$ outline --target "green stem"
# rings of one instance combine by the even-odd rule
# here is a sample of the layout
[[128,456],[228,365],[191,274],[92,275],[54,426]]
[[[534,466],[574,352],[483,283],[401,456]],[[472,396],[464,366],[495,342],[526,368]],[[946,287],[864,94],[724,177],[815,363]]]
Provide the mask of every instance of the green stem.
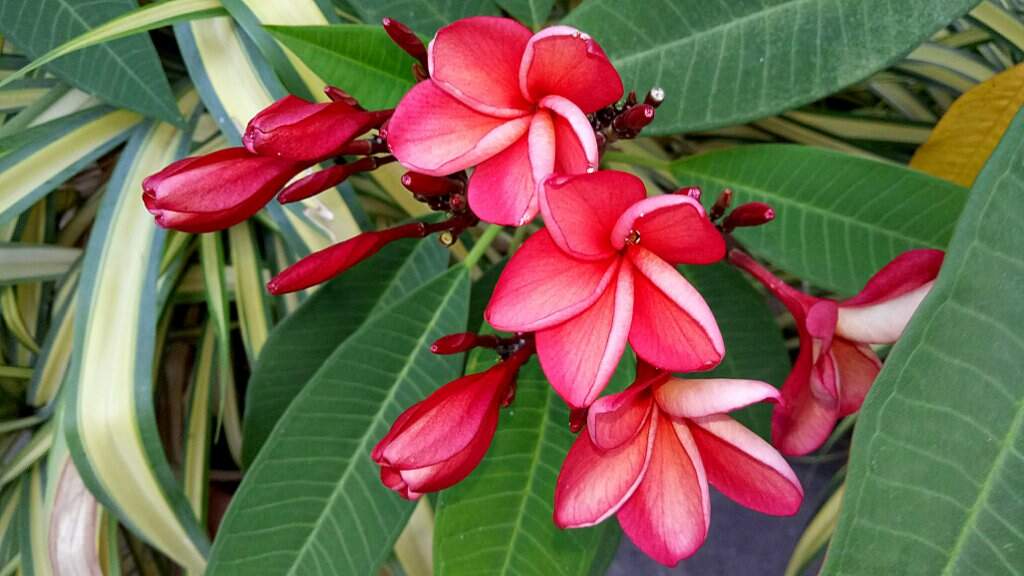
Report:
[[501,225],[494,224],[490,224],[485,230],[467,255],[463,263],[468,269],[472,269],[483,255],[487,249],[503,228]]
[[659,170],[669,170],[670,166],[669,162],[650,157],[638,156],[622,152],[610,151],[606,151],[603,155],[602,160],[609,162],[622,163],[648,167]]
[[31,379],[34,371],[33,368],[13,366],[0,366],[0,377],[18,379],[24,379],[26,380]]

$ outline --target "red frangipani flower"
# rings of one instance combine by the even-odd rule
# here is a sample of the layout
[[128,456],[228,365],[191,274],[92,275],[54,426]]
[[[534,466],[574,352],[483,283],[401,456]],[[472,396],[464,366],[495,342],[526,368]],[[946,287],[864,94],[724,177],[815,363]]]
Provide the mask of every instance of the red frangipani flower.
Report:
[[604,389],[629,341],[637,355],[651,364],[672,371],[710,370],[724,355],[724,343],[712,313],[701,296],[672,265],[684,263],[705,265],[724,257],[724,241],[694,198],[677,194],[647,198],[642,181],[631,175],[610,170],[592,174],[552,177],[544,182],[541,205],[547,227],[530,237],[508,263],[494,291],[484,317],[495,329],[515,332],[536,332],[536,347],[543,370],[558,393],[573,407],[588,407]]
[[942,264],[944,253],[938,250],[920,249],[903,253],[876,273],[857,296],[841,302],[814,297],[796,290],[776,277],[746,254],[738,250],[730,251],[730,261],[748,272],[769,289],[787,308],[796,320],[800,341],[800,350],[794,366],[782,389],[783,403],[773,411],[772,440],[783,454],[804,455],[820,447],[827,439],[838,419],[858,411],[882,366],[871,345],[894,343],[899,338],[917,307],[930,290]]
[[388,141],[395,158],[414,171],[434,176],[445,176],[477,165],[468,186],[470,207],[483,221],[519,226],[533,219],[538,211],[537,186],[551,173],[576,174],[597,169],[599,147],[587,115],[617,101],[624,91],[618,74],[596,42],[577,30],[564,26],[551,27],[536,34],[514,20],[492,17],[477,17],[460,20],[439,30],[430,44],[428,58],[430,78],[416,85],[401,101],[388,125]]
[[586,430],[579,435],[564,461],[555,489],[554,522],[563,529],[596,525],[614,514],[630,539],[649,556],[668,566],[693,554],[705,540],[710,520],[708,483],[743,506],[771,515],[792,515],[798,510],[804,495],[800,483],[781,455],[762,439],[729,417],[726,413],[760,401],[778,401],[779,391],[767,383],[748,380],[705,379],[689,380],[671,378],[669,373],[640,368],[636,382],[624,392],[601,398],[590,408]]

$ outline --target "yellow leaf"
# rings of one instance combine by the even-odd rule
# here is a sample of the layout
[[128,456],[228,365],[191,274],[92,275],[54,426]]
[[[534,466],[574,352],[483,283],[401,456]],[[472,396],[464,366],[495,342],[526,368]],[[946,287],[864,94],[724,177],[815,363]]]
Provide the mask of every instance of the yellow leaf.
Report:
[[911,161],[911,167],[964,186],[970,187],[1017,112],[1024,103],[1024,64],[1020,64],[978,85],[957,99],[935,128],[929,138],[917,151]]

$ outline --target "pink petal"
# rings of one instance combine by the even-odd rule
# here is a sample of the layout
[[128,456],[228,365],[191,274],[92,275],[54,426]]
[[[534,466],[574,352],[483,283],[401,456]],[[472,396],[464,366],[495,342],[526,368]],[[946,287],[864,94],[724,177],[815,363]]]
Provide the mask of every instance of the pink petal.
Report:
[[821,402],[828,405],[838,404],[839,394],[838,374],[831,352],[831,345],[825,346],[819,339],[812,339],[812,345],[814,364],[810,376],[810,385],[811,393]]
[[877,303],[894,298],[917,289],[932,282],[937,277],[945,255],[941,250],[927,249],[916,249],[902,253],[871,277],[861,292],[854,297],[841,303],[842,306],[858,306]]
[[422,493],[418,493],[410,490],[408,486],[402,477],[399,471],[390,467],[382,466],[380,475],[381,481],[387,488],[396,492],[401,497],[407,500],[416,500],[422,496]]
[[869,346],[856,344],[840,338],[833,339],[830,351],[833,358],[838,375],[839,387],[839,416],[845,416],[858,411],[878,374],[881,368],[881,362]]
[[792,515],[798,511],[803,497],[803,491],[798,479],[783,457],[769,444],[728,416],[719,414],[692,420],[689,428],[698,447],[710,483],[729,498],[748,508],[770,515]]
[[518,86],[518,72],[523,54],[531,35],[530,30],[512,19],[482,16],[462,19],[440,29],[429,45],[428,63],[431,79],[440,88],[466,105],[484,114],[508,118],[520,115],[531,106],[523,97]]
[[838,415],[838,403],[827,403],[820,400],[811,392],[812,364],[812,353],[809,343],[805,345],[802,338],[800,352],[794,367],[782,388],[782,402],[774,408],[772,416],[772,444],[778,448],[781,453],[792,456],[804,455],[815,450],[825,442],[835,425]]
[[489,412],[469,444],[448,459],[423,468],[413,469],[401,469],[399,472],[409,491],[416,493],[435,492],[449,487],[459,482],[469,475],[481,461],[489,448],[495,432],[499,417],[498,409]]
[[652,408],[652,397],[649,391],[649,386],[638,383],[619,393],[601,397],[592,404],[587,414],[587,431],[598,450],[610,450],[620,446],[634,437],[648,419]]
[[[573,135],[565,140],[572,146],[571,150],[562,151],[566,164],[563,168],[571,168],[568,174],[596,171],[599,161],[599,151],[594,130],[589,120],[582,110],[572,102],[559,96],[546,96],[538,103],[541,110],[549,110],[562,121],[560,137]],[[577,152],[582,152],[586,165],[578,164],[580,160],[574,159]]]
[[435,176],[444,176],[480,163],[510,146],[526,133],[530,122],[530,115],[510,119],[488,116],[473,110],[438,88],[433,82],[425,81],[415,85],[399,104],[388,124],[388,142],[392,152],[402,164],[413,170]]
[[897,341],[919,305],[931,290],[933,282],[928,282],[915,289],[890,299],[882,300],[870,305],[850,306],[844,304],[839,306],[836,333],[847,339],[857,342],[875,344],[889,344]]
[[646,197],[642,181],[632,175],[622,172],[607,170],[589,174],[570,176],[557,175],[546,180],[542,186],[540,204],[547,228],[558,246],[575,257],[585,259],[599,259],[613,253],[614,249],[609,240],[611,230],[619,215],[631,205]]
[[655,413],[654,422],[658,427],[650,460],[642,481],[632,496],[619,510],[617,516],[623,529],[637,547],[662,564],[672,566],[697,551],[706,538],[709,512],[706,481],[701,460],[695,449],[691,453],[681,442],[693,446],[693,440],[685,426],[675,426],[670,419]]
[[571,528],[591,526],[601,522],[616,512],[638,487],[650,460],[655,439],[656,425],[651,425],[651,420],[646,420],[646,425],[630,441],[612,450],[602,451],[593,445],[588,434],[580,434],[574,443],[564,461],[556,485],[554,499],[554,523],[561,528]]
[[569,26],[554,26],[545,29],[533,36],[526,47],[519,73],[519,82],[523,95],[534,102],[547,95],[559,95],[570,99],[585,112],[590,113],[613,103],[622,98],[623,86],[620,77],[598,44],[588,36]]
[[629,249],[629,257],[638,271],[634,276],[634,315],[629,337],[629,341],[638,356],[660,368],[677,372],[710,370],[721,361],[725,351],[724,342],[711,310],[701,296],[679,272],[652,253],[639,247]]
[[604,292],[615,276],[619,266],[618,259],[612,258],[602,261],[582,261],[571,258],[557,247],[547,230],[543,229],[530,237],[510,260],[499,279],[484,315],[489,324],[498,330],[513,331],[533,331],[557,325],[587,310]]
[[767,383],[754,380],[726,379],[686,379],[672,378],[654,389],[655,399],[661,409],[677,418],[692,418],[725,413],[762,401],[778,402],[780,395],[779,390]]
[[668,262],[675,264],[709,264],[722,259],[725,254],[725,244],[722,235],[709,220],[699,202],[692,197],[676,194],[648,198],[634,205],[620,216],[612,231],[611,241],[617,249],[621,249],[634,231],[639,234],[639,244]]
[[628,262],[623,261],[616,280],[590,308],[561,324],[535,332],[537,353],[544,372],[554,388],[571,407],[585,407],[593,403],[603,390],[614,373],[625,347],[632,317],[632,271]]
[[551,115],[544,111],[539,111],[532,117],[529,135],[529,155],[534,181],[538,185],[553,172],[556,160],[556,136],[555,127]]
[[[556,150],[554,172],[565,175],[582,174],[590,172],[597,164],[596,160],[589,156],[591,152],[585,145],[583,141],[569,120],[557,114],[553,114]],[[591,128],[589,135],[594,138],[594,143],[596,147],[596,138]]]
[[475,214],[485,221],[497,224],[518,226],[529,222],[535,217],[538,210],[536,188],[529,156],[528,136],[524,135],[515,143],[493,157],[480,163],[473,172],[469,180],[468,195],[470,205]]

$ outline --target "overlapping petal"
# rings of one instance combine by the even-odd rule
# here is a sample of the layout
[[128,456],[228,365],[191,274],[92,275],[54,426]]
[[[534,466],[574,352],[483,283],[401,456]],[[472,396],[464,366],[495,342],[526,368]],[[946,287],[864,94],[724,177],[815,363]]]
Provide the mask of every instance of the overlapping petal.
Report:
[[653,399],[650,392],[650,385],[638,382],[622,392],[602,397],[590,406],[587,416],[587,431],[593,443],[601,450],[610,450],[620,446],[634,437],[650,416]]
[[652,253],[640,247],[632,247],[627,254],[635,267],[634,280],[634,312],[629,341],[638,356],[658,367],[676,372],[709,370],[720,362],[725,352],[724,342],[711,310],[698,292],[672,267]]
[[429,45],[428,62],[431,78],[440,88],[466,105],[482,113],[498,117],[514,117],[520,115],[531,106],[523,96],[517,83],[523,54],[532,35],[529,29],[512,19],[481,16],[462,19],[440,29]]
[[778,389],[764,382],[753,380],[731,379],[690,379],[670,378],[666,382],[655,388],[654,395],[660,409],[678,418],[694,418],[730,412],[765,400],[777,402],[781,397]]
[[388,124],[388,142],[393,154],[404,165],[416,171],[436,176],[444,176],[475,165],[494,156],[520,139],[528,130],[531,116],[527,115],[511,118],[501,118],[483,114],[467,106],[439,88],[432,82],[424,81],[414,86],[402,100]]
[[560,250],[546,230],[541,230],[530,237],[509,261],[493,292],[485,314],[488,323],[497,329],[509,331],[534,331],[554,326],[572,318],[590,307],[604,292],[614,277],[619,265],[615,258],[586,262],[573,259]]
[[603,295],[587,310],[561,324],[536,332],[537,351],[541,365],[552,386],[571,407],[588,407],[603,390],[614,373],[626,345],[633,311],[633,274],[629,263],[623,260],[617,273],[616,280],[606,288]]
[[595,40],[575,29],[567,26],[553,26],[545,29],[530,38],[524,52],[518,78],[523,95],[532,101],[537,101],[547,95],[559,95],[573,101],[586,113],[591,113],[620,99],[623,93],[622,81],[614,67]]
[[706,216],[699,202],[689,196],[673,194],[649,198],[632,206],[619,217],[612,230],[611,241],[617,250],[623,248],[632,231],[638,233],[640,245],[666,261],[675,264],[709,264],[722,259],[725,254],[725,244],[722,236]]
[[857,411],[862,404],[870,388],[881,369],[881,362],[869,346],[856,344],[841,338],[835,338],[830,350],[838,376],[839,386],[839,417],[845,416]]
[[772,443],[783,454],[797,456],[809,453],[821,446],[827,439],[833,428],[838,417],[838,403],[821,402],[811,391],[811,380],[813,370],[810,345],[802,345],[796,362],[781,390],[782,402],[774,408],[772,415]]
[[572,176],[555,176],[544,181],[540,202],[547,229],[560,248],[577,258],[586,259],[604,258],[613,253],[615,249],[611,242],[611,232],[619,216],[632,205],[643,200],[646,196],[642,181],[630,174],[616,171],[600,171],[595,173]]
[[530,159],[528,135],[524,135],[516,142],[490,159],[484,161],[476,167],[468,185],[468,197],[470,205],[475,214],[485,221],[503,225],[523,225],[533,219],[538,211],[538,198]]
[[497,410],[491,410],[480,425],[475,435],[463,449],[449,458],[432,465],[416,469],[403,469],[398,472],[409,490],[417,494],[439,491],[458,483],[472,472],[483,458],[491,443],[497,426],[499,415]]

